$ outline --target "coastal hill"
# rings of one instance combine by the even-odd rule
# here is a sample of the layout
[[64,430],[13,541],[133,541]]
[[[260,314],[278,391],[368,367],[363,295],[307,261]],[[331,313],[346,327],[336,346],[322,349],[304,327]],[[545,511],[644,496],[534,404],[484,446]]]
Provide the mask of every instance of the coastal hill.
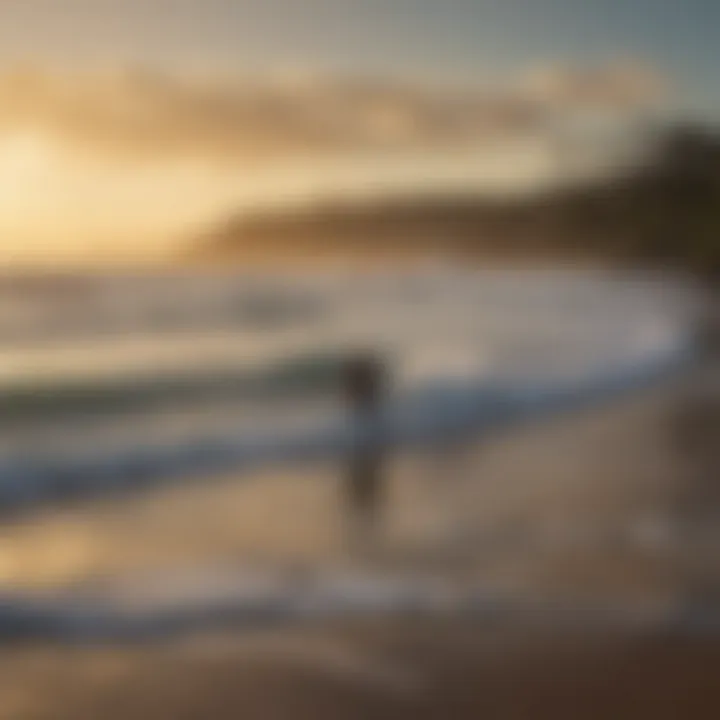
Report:
[[292,258],[331,256],[376,257],[426,254],[470,257],[567,255],[641,264],[668,264],[715,277],[720,271],[720,137],[707,129],[677,125],[664,134],[651,161],[607,180],[546,192],[529,197],[487,200],[469,196],[458,197],[417,196],[411,199],[317,204],[299,209],[232,216],[209,231],[193,248],[193,260],[228,263],[282,256]]

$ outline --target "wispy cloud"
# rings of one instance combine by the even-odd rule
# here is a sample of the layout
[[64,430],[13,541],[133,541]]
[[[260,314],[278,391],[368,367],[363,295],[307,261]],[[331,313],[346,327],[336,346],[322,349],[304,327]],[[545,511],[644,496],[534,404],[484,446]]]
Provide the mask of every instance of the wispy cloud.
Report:
[[563,67],[529,73],[528,77],[493,88],[450,90],[372,79],[322,77],[307,73],[250,80],[246,78],[184,78],[143,71],[72,75],[34,69],[0,74],[0,128],[33,127],[94,151],[135,156],[192,155],[219,160],[265,160],[291,155],[368,149],[425,148],[481,143],[502,136],[536,131],[551,113],[567,113],[581,106],[621,113],[658,102],[666,83],[659,74],[638,64],[618,64],[585,72]]

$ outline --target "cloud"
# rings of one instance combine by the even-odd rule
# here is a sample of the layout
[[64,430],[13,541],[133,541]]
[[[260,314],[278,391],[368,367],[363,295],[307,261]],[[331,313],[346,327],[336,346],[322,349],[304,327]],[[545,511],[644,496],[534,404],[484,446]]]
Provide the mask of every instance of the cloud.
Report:
[[575,106],[590,105],[621,111],[638,106],[650,106],[659,99],[664,82],[659,73],[635,63],[618,64],[590,71],[561,68],[534,72],[525,80],[492,90],[482,89],[449,90],[374,79],[333,78],[304,73],[272,78],[189,78],[136,70],[72,75],[33,69],[0,74],[0,128],[34,128],[91,151],[136,157],[187,156],[252,163],[292,156],[352,151],[473,145],[516,133],[532,132],[548,112],[567,112]]
[[627,60],[618,60],[604,66],[592,68],[578,68],[562,66],[536,68],[527,75],[522,86],[527,94],[540,102],[568,109],[595,109],[616,111],[653,108],[667,99],[670,92],[670,81],[653,67],[639,61]]

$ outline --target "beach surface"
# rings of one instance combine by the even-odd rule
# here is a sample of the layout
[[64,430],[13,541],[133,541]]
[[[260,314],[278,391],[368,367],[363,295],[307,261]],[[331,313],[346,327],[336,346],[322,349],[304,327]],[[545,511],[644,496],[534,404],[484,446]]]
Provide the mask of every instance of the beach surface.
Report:
[[527,428],[508,437],[395,459],[391,472],[386,514],[373,546],[360,553],[348,538],[341,493],[342,468],[329,465],[269,470],[248,479],[181,488],[72,511],[52,511],[3,528],[0,571],[12,586],[45,592],[126,583],[212,565],[219,572],[245,572],[257,568],[299,573],[355,572],[426,577],[459,587],[470,584],[508,601],[495,612],[415,617],[376,615],[352,619],[315,620],[294,626],[227,629],[138,644],[61,647],[42,644],[0,649],[0,718],[335,718],[339,717],[642,718],[716,717],[720,709],[720,602],[715,537],[694,530],[716,526],[718,503],[708,499],[714,474],[713,443],[691,457],[674,442],[678,412],[715,375],[706,369],[586,413]]

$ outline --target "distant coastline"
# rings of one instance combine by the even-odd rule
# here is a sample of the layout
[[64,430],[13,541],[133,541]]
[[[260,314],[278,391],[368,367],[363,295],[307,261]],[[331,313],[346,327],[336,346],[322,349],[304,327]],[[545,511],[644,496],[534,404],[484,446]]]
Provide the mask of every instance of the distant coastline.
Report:
[[290,261],[295,263],[329,261],[372,263],[429,259],[483,262],[583,263],[665,268],[690,272],[715,284],[720,273],[720,139],[709,131],[682,127],[670,131],[653,161],[613,179],[521,198],[496,199],[419,197],[412,199],[318,205],[291,211],[232,216],[196,240],[184,262],[213,266]]

